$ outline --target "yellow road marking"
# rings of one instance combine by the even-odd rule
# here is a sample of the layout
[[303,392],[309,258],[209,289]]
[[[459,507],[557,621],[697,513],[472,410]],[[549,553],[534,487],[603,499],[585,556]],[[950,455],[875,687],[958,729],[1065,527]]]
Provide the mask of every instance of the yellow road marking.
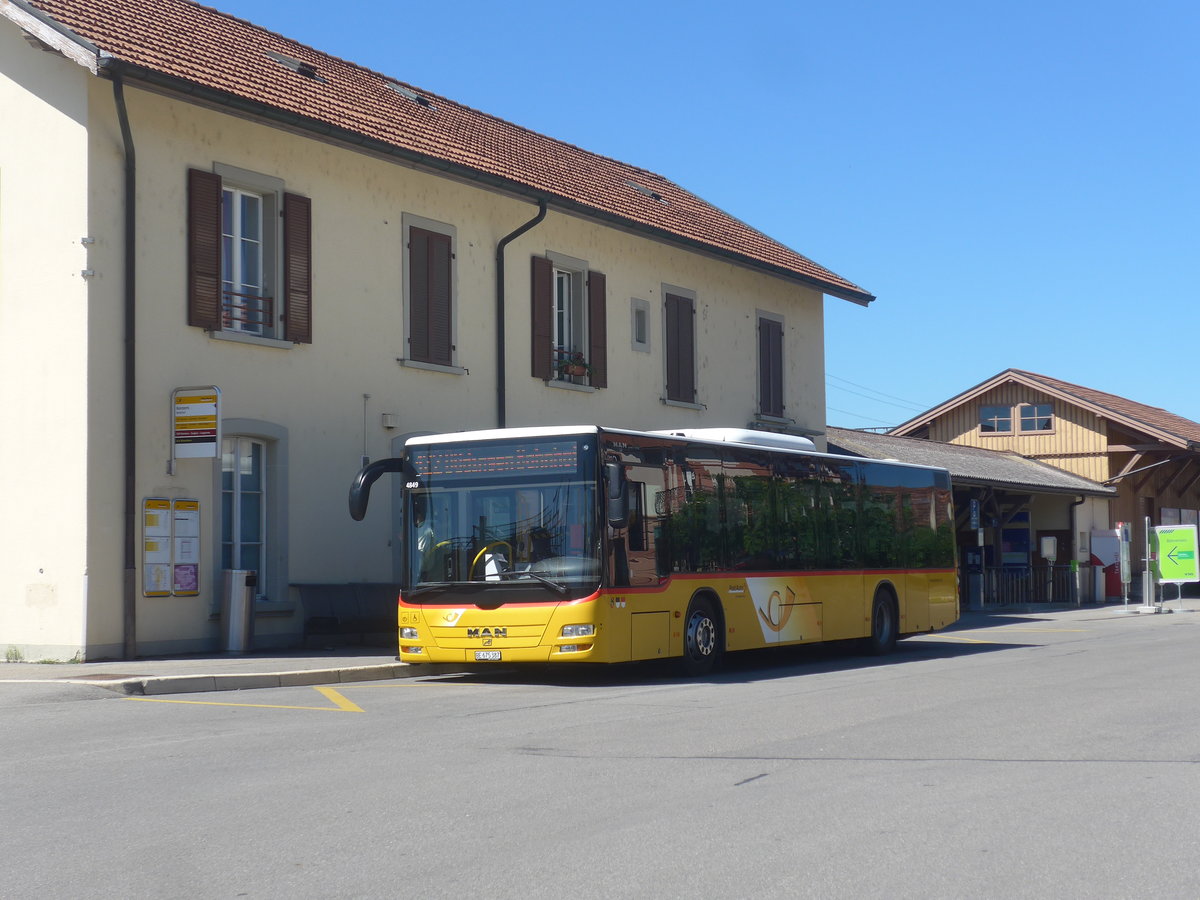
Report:
[[980,630],[1003,630],[1007,632],[1030,633],[1085,633],[1087,629],[1036,628],[1025,628],[1010,626],[991,626]]
[[316,690],[337,705],[340,710],[352,712],[364,712],[361,708],[332,688],[320,686],[315,686]]
[[202,705],[278,709],[287,709],[319,711],[365,712],[361,708],[332,688],[313,686],[316,690],[336,705],[332,707],[324,707],[242,703],[211,701],[180,700],[167,698],[134,696],[121,698],[134,701],[196,705]]
[[[1086,633],[1086,629],[1019,628],[1008,626],[993,626],[977,629],[975,631],[1002,631],[1006,633],[1027,633],[1031,634],[1050,633]],[[969,643],[994,643],[998,641],[962,637],[944,633],[933,633],[926,635],[922,635],[921,638],[936,638],[945,640]]]

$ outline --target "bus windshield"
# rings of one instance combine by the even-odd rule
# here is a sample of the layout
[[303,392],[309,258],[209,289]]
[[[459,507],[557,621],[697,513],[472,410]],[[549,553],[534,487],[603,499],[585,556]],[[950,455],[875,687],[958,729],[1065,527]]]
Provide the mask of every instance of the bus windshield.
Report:
[[456,444],[443,442],[408,447],[404,550],[406,579],[405,600],[444,602],[447,590],[468,586],[472,593],[507,585],[491,602],[529,599],[529,592],[575,598],[596,590],[601,570],[595,435]]

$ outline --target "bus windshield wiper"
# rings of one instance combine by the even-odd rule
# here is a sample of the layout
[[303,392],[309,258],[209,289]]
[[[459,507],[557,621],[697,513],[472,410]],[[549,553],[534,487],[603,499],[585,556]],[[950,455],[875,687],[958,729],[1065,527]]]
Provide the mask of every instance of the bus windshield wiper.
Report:
[[498,577],[502,579],[508,578],[513,579],[519,579],[527,576],[550,588],[561,595],[567,594],[569,589],[564,585],[549,578],[543,574],[532,570],[511,570],[497,573]]
[[410,598],[437,591],[444,591],[448,589],[470,590],[477,591],[485,587],[487,583],[478,581],[445,581],[443,582],[424,582],[403,592],[403,596]]
[[452,582],[427,582],[402,592],[403,596],[411,598],[435,591],[444,590],[452,585]]

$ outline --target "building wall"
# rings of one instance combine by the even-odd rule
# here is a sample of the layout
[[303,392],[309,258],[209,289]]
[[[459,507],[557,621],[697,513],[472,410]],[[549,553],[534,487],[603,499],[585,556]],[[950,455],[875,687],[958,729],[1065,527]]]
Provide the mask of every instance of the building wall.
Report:
[[0,145],[0,384],[0,422],[4,422],[0,454],[0,644],[8,659],[71,659],[83,644],[85,610],[95,592],[85,550],[90,531],[87,515],[89,474],[86,462],[91,435],[88,427],[90,283],[82,273],[91,265],[83,238],[88,235],[88,73],[78,65],[27,44],[12,24],[0,19],[0,109],[4,114]]
[[[391,581],[391,491],[377,490],[367,520],[354,524],[346,511],[346,492],[364,457],[389,456],[399,433],[489,427],[496,425],[495,252],[497,241],[535,215],[532,203],[132,87],[125,90],[137,159],[137,266],[136,497],[197,500],[201,503],[201,590],[197,597],[144,598],[139,513],[136,632],[139,653],[211,649],[219,639],[220,460],[180,459],[171,467],[170,395],[176,387],[219,386],[227,431],[264,438],[271,448],[269,474],[278,504],[263,607],[280,616],[258,620],[259,637],[268,641],[296,635],[303,615],[290,584]],[[823,297],[816,291],[553,211],[542,224],[508,246],[506,261],[507,424],[590,422],[636,428],[726,424],[742,426],[755,417],[757,383],[756,310],[781,316],[785,324],[786,412],[800,427],[823,429]],[[119,653],[122,633],[122,502],[121,353],[123,156],[111,85],[46,54],[79,108],[76,121],[29,101],[31,127],[46,119],[70,139],[49,141],[59,154],[75,149],[54,168],[72,172],[53,192],[77,221],[53,220],[62,235],[60,304],[75,310],[71,359],[34,403],[23,398],[23,421],[41,422],[50,397],[79,396],[79,413],[39,442],[73,478],[56,478],[53,532],[65,527],[63,508],[76,507],[70,539],[75,581],[63,644],[93,657]],[[186,223],[187,169],[211,170],[216,163],[278,179],[313,202],[313,344],[249,343],[221,339],[186,324]],[[608,389],[577,391],[530,377],[530,256],[549,251],[580,259],[607,276]],[[457,242],[457,374],[405,366],[403,221],[408,215],[454,226]],[[697,405],[664,405],[663,285],[696,292]],[[0,628],[33,645],[51,617],[29,607]],[[631,300],[635,298],[649,303],[652,353],[631,347]],[[96,238],[86,262],[97,272],[87,285],[76,284],[85,254],[76,241],[86,232]],[[5,471],[28,470],[39,452],[32,443]],[[45,502],[45,492],[29,486],[20,496],[32,508]],[[85,547],[90,577],[86,601],[80,588]],[[31,575],[6,568],[3,589]],[[25,539],[26,559],[51,541]],[[71,581],[64,575],[53,583],[61,594]]]

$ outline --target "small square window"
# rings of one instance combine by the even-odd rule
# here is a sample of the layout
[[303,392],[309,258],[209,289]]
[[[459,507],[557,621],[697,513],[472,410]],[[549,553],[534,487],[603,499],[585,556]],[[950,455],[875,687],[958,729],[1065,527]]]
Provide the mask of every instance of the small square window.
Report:
[[648,301],[635,298],[631,300],[631,342],[633,351],[650,352],[650,313]]
[[992,405],[981,406],[980,417],[980,427],[981,433],[1012,433],[1012,410],[1010,406]]
[[1021,432],[1045,432],[1052,431],[1054,427],[1052,411],[1052,404],[1024,404],[1019,407],[1019,419]]

